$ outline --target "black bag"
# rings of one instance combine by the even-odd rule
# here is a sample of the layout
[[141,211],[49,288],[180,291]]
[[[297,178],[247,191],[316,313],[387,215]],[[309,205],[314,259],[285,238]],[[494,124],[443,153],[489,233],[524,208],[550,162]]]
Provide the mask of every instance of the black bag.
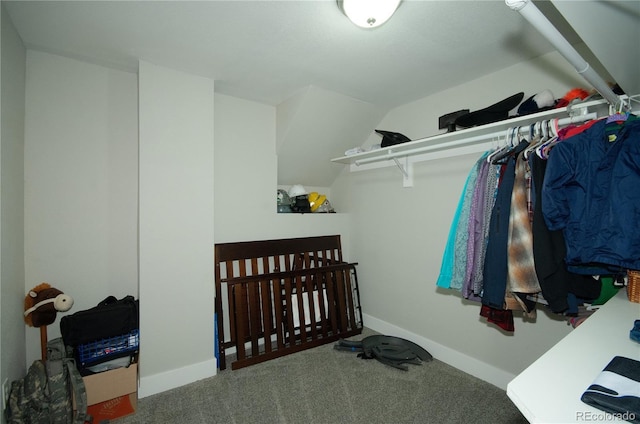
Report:
[[118,300],[113,296],[108,297],[93,308],[62,317],[60,323],[61,334],[65,344],[74,348],[80,345],[99,340],[128,334],[139,328],[138,301],[130,295]]

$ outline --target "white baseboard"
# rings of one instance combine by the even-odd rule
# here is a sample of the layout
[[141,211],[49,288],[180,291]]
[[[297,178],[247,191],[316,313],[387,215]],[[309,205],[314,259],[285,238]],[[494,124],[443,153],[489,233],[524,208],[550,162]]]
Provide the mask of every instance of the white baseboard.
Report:
[[515,376],[515,375],[445,346],[384,321],[363,313],[363,320],[366,327],[381,334],[403,338],[419,345],[425,349],[435,358],[473,376],[483,380],[500,388],[506,390],[508,384]]
[[216,375],[217,365],[215,358],[210,360],[194,364],[188,366],[173,370],[140,378],[140,383],[138,393],[138,398],[143,398],[207,378]]

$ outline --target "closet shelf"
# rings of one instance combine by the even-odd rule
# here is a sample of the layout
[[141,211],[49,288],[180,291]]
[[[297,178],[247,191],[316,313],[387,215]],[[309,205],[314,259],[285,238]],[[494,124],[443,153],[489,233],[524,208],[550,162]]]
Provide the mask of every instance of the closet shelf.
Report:
[[605,116],[609,113],[609,106],[606,100],[598,99],[564,107],[527,115],[467,129],[432,136],[396,145],[332,159],[332,162],[350,165],[351,172],[375,168],[393,166],[399,166],[405,178],[405,186],[411,186],[411,172],[410,167],[411,163],[486,151],[495,146],[497,142],[505,139],[511,129],[520,127],[520,133],[528,133],[530,125],[541,121],[568,118],[582,123],[587,115],[591,118]]

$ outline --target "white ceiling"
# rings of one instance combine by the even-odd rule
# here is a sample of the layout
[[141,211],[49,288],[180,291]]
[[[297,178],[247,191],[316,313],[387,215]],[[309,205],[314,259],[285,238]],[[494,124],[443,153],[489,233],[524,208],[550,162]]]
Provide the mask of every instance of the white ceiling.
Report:
[[412,101],[552,50],[550,44],[501,0],[459,1],[425,1],[405,0],[390,21],[378,29],[368,30],[357,28],[342,14],[334,0],[259,1],[215,1],[3,1],[26,47],[78,58],[114,67],[135,70],[139,58],[157,64],[216,79],[216,91],[273,105],[281,103],[302,88],[313,85],[364,101],[389,108]]
[[[339,10],[335,0],[177,1],[3,1],[11,19],[27,48],[49,52],[121,69],[136,71],[138,59],[214,79],[216,92],[276,106],[311,86],[364,102],[377,110],[385,111],[554,50],[548,41],[501,0],[451,1],[404,0],[391,20],[379,28],[367,30],[354,26]],[[550,2],[542,2],[537,5],[555,24],[566,26]],[[345,151],[344,146],[327,146],[325,160]],[[333,177],[326,174],[312,185],[329,186]],[[319,143],[308,135],[314,131],[307,131],[304,143]],[[322,134],[322,143],[328,144],[327,134]],[[569,41],[578,41],[575,35],[568,34]],[[365,134],[370,134],[374,128],[366,128]],[[349,147],[359,144],[350,139]]]

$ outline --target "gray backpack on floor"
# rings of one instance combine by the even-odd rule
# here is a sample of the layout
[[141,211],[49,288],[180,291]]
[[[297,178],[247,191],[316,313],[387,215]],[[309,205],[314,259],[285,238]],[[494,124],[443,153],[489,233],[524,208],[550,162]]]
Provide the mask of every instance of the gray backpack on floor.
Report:
[[[76,367],[75,362],[65,347],[61,337],[47,342],[47,361],[38,360],[34,361],[24,378],[12,382],[8,403],[5,413],[7,424],[83,424],[85,420],[90,421],[87,415],[87,401],[84,383]],[[73,409],[72,392],[75,397],[76,407],[75,414]]]

